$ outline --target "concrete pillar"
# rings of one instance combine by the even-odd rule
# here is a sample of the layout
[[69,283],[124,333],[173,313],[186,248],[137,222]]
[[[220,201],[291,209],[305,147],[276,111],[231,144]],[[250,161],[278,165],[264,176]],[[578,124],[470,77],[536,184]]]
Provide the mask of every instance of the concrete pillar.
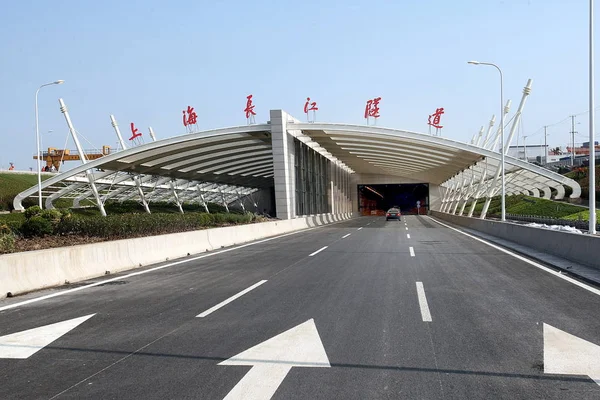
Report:
[[275,205],[277,218],[284,219],[291,219],[296,216],[295,207],[295,175],[294,158],[295,152],[294,141],[294,137],[288,133],[288,121],[297,121],[288,114],[281,110],[271,110],[270,115],[271,135],[273,156],[274,178]]

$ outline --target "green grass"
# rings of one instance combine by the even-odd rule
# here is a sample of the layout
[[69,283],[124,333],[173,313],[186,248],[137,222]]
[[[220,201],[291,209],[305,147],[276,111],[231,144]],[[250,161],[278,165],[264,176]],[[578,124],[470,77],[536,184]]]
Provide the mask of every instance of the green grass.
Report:
[[[14,209],[12,203],[15,196],[19,193],[37,184],[37,174],[23,174],[10,172],[8,173],[0,173],[0,211],[6,211]],[[23,205],[26,207],[36,204],[36,200],[32,198],[23,200]],[[52,176],[45,174],[42,175],[42,181],[49,178]]]
[[0,225],[4,224],[10,221],[24,222],[25,218],[24,213],[12,213],[8,214],[0,214]]
[[[589,220],[589,210],[572,204],[521,195],[506,196],[506,213],[510,214],[536,216],[551,217],[560,219],[575,220]],[[492,198],[488,211],[488,215],[499,215],[501,212],[501,204],[500,195]],[[480,214],[486,199],[480,199],[476,206],[474,214]],[[600,221],[600,210],[597,214],[598,223]]]

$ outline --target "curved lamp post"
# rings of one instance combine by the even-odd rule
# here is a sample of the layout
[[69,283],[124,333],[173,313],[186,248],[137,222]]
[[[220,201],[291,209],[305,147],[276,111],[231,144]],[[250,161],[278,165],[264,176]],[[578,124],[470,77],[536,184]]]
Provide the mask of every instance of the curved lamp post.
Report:
[[58,80],[53,82],[41,85],[37,90],[35,94],[35,113],[36,133],[37,155],[38,184],[38,204],[41,209],[42,207],[42,201],[41,178],[41,165],[40,142],[39,128],[38,107],[38,94],[41,89],[46,86],[55,85],[64,83],[64,80]]
[[484,65],[491,66],[495,67],[498,71],[500,75],[500,91],[501,113],[500,112],[501,120],[500,124],[501,140],[501,184],[502,188],[501,201],[501,220],[506,221],[505,197],[505,150],[504,135],[504,131],[503,92],[503,75],[501,70],[496,64],[484,62],[473,61],[469,61],[468,64],[479,65]]

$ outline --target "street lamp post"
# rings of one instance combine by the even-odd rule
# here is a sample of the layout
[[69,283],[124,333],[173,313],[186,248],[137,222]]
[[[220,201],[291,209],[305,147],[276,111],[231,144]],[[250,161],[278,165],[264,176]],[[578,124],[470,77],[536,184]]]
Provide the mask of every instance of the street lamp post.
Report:
[[589,120],[589,128],[590,152],[588,173],[589,181],[589,225],[588,230],[590,234],[596,234],[596,226],[595,181],[595,129],[594,82],[594,35],[593,24],[594,20],[593,15],[594,7],[594,1],[590,0],[589,31],[589,105],[590,109]]
[[501,210],[501,220],[506,221],[505,195],[505,154],[504,131],[504,112],[503,89],[503,74],[500,68],[496,64],[484,62],[473,61],[469,61],[468,64],[479,65],[484,65],[491,66],[495,67],[498,71],[500,75],[500,92],[501,114],[500,112],[501,119],[500,123],[501,143]]
[[39,128],[38,107],[38,94],[42,87],[53,85],[56,84],[60,84],[64,83],[64,80],[58,80],[53,82],[41,85],[36,91],[35,96],[35,112],[36,134],[37,155],[38,185],[38,204],[41,209],[42,207],[42,200],[41,177],[41,165],[40,142]]

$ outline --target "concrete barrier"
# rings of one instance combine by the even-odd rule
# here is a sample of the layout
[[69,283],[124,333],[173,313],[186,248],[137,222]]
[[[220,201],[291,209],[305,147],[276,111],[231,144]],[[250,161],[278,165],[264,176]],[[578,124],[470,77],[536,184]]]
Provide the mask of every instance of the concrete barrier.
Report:
[[600,269],[600,237],[526,226],[513,223],[488,220],[453,215],[436,211],[431,211],[431,215],[445,221],[507,240],[575,262],[595,268]]
[[317,215],[293,219],[178,233],[73,246],[10,254],[0,255],[0,296],[4,297],[9,292],[14,295],[36,290],[84,280],[104,275],[108,271],[113,273],[195,254],[313,227],[325,225],[336,220],[342,221],[359,216],[350,213],[334,215]]

